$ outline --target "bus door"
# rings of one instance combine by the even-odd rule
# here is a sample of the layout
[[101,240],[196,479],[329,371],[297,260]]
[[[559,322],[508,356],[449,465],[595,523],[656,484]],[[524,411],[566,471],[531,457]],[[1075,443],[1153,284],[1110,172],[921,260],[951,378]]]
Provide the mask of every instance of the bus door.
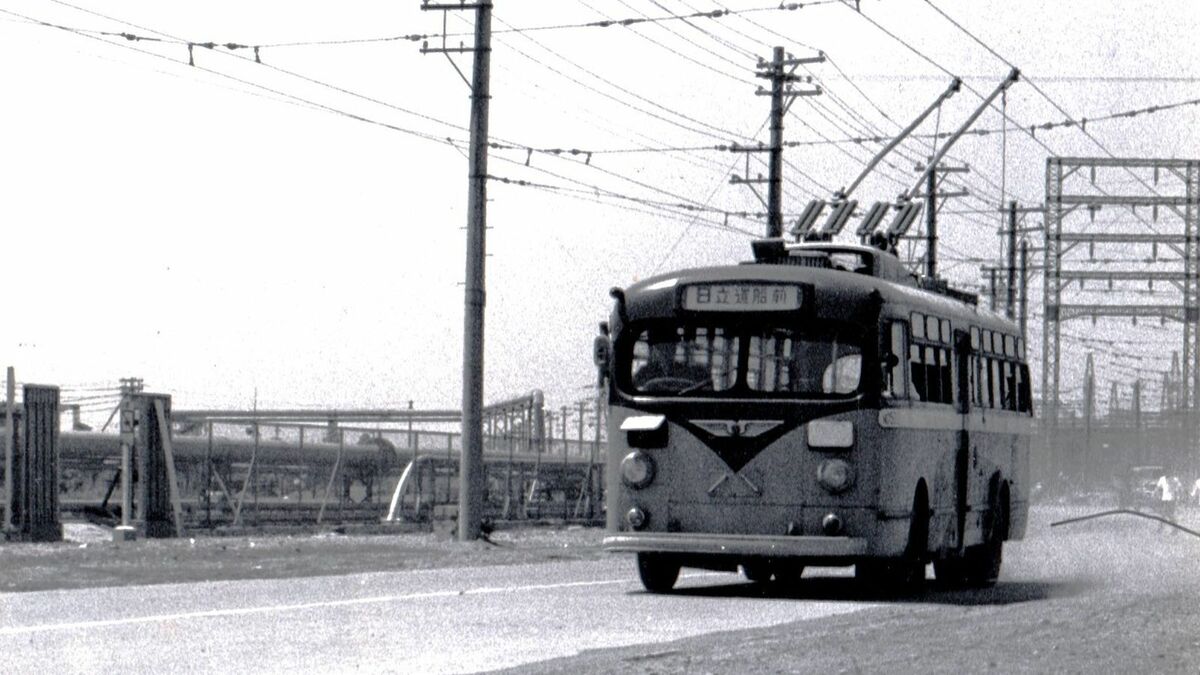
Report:
[[970,446],[970,438],[967,424],[970,411],[971,393],[971,381],[970,372],[972,347],[969,335],[966,331],[956,330],[954,336],[956,372],[956,390],[955,403],[960,422],[957,437],[954,474],[955,488],[956,544],[961,552],[965,538],[968,497],[968,477]]

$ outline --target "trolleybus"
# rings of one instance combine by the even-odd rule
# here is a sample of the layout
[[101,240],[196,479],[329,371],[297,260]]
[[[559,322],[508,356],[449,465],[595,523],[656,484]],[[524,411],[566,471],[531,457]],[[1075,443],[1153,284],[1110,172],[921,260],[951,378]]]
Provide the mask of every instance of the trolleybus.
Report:
[[923,582],[928,562],[940,583],[960,586],[993,584],[1000,570],[1003,541],[1022,538],[1027,520],[1032,401],[1025,345],[1015,324],[977,306],[974,296],[918,281],[892,253],[872,247],[823,243],[788,244],[778,239],[756,241],[753,263],[672,271],[612,292],[616,308],[603,328],[597,357],[609,381],[606,551],[635,553],[640,580],[650,592],[673,589],[682,566],[742,572],[752,581],[795,581],[806,566],[855,566],[855,577],[877,585],[909,585]]

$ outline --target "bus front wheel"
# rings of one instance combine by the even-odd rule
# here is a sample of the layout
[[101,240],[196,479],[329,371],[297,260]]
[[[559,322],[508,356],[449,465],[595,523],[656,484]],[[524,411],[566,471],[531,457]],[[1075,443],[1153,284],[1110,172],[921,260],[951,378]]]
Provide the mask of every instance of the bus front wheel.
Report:
[[680,572],[680,564],[671,558],[662,554],[646,553],[637,553],[637,566],[640,579],[645,589],[653,593],[664,593],[669,591],[674,587]]

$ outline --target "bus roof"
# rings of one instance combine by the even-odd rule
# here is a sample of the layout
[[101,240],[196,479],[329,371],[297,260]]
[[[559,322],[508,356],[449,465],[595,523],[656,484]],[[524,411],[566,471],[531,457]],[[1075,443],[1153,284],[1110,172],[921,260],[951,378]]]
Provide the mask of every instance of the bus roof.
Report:
[[[846,313],[864,303],[875,293],[887,305],[903,305],[911,311],[920,311],[969,322],[982,328],[1016,333],[1016,326],[1003,316],[953,296],[921,288],[894,255],[871,247],[822,243],[789,246],[784,249],[786,257],[759,256],[757,261],[740,264],[683,269],[661,274],[636,283],[621,292],[628,321],[677,315],[677,288],[691,284],[743,282],[798,283],[812,286],[820,304],[829,306],[844,302]],[[870,259],[871,269],[853,269],[819,260],[820,255],[832,255],[835,262],[839,253],[858,256],[860,261]],[[904,275],[896,273],[898,267]]]

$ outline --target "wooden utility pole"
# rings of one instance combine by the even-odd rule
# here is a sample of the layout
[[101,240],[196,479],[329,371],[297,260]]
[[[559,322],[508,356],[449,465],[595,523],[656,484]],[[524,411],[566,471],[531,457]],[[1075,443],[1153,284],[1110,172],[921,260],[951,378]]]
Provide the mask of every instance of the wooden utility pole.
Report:
[[936,174],[936,166],[926,173],[926,205],[925,209],[926,221],[926,257],[925,276],[930,279],[936,278],[937,265],[936,267],[937,228],[936,185],[937,181]]
[[475,540],[481,535],[484,479],[483,471],[482,432],[485,285],[486,184],[487,180],[491,18],[492,3],[488,0],[476,3],[424,3],[421,9],[451,11],[474,9],[476,13],[474,47],[446,47],[444,35],[442,48],[421,47],[423,53],[473,53],[474,63],[471,83],[471,100],[469,158],[469,176],[465,289],[462,418],[462,440],[458,524],[459,541]]
[[[796,58],[786,55],[783,46],[773,48],[773,57],[771,61],[759,60],[757,77],[771,80],[770,89],[759,87],[755,95],[771,96],[770,129],[770,142],[768,146],[755,148],[736,146],[730,149],[736,152],[757,152],[765,150],[769,153],[769,175],[765,180],[761,176],[753,179],[749,177],[749,163],[747,154],[747,174],[745,178],[734,175],[731,179],[731,184],[744,184],[754,190],[754,184],[766,183],[768,188],[766,237],[771,238],[782,237],[782,207],[783,117],[796,97],[818,95],[822,92],[819,86],[811,90],[797,90],[788,85],[803,80],[811,81],[811,77],[803,79],[793,73],[800,64],[825,62],[824,53],[816,57]],[[792,67],[785,73],[786,66]],[[756,196],[762,200],[755,189]]]

